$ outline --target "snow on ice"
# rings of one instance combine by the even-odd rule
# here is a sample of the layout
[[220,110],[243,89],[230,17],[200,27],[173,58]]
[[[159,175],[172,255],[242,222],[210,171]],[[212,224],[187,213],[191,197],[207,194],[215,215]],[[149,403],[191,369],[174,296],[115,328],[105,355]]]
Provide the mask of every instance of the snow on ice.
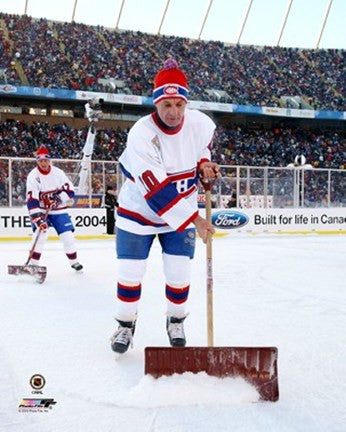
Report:
[[[277,346],[279,350],[279,374],[280,400],[276,403],[255,403],[258,399],[257,391],[241,378],[220,379],[202,374],[186,374],[156,379],[144,375],[144,346],[169,346],[165,328],[165,297],[159,245],[155,244],[151,254],[144,283],[133,349],[117,360],[110,348],[110,338],[116,327],[114,319],[116,276],[114,241],[78,241],[79,259],[84,266],[84,272],[78,275],[69,266],[59,242],[48,243],[41,263],[48,266],[48,277],[41,286],[27,277],[7,276],[7,265],[25,263],[29,247],[28,242],[0,243],[0,395],[0,432],[6,432],[194,432],[258,432],[343,432],[346,424],[346,355],[346,291],[345,238],[341,236],[249,236],[235,234],[213,240],[215,346]],[[186,331],[189,346],[206,346],[205,246],[198,240],[193,272]],[[56,403],[48,412],[18,412],[22,398],[53,398]],[[36,373],[42,374],[47,382],[41,394],[33,394],[28,380]]]

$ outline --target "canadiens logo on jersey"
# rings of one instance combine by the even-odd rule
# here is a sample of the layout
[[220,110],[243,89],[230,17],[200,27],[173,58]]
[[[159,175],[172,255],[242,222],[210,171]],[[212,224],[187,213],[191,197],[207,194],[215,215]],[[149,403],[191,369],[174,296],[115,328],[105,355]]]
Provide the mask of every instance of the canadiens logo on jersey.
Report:
[[60,193],[63,190],[59,189],[56,189],[51,191],[41,192],[39,194],[39,199],[43,201],[43,200],[47,199],[51,199],[52,198],[56,195]]
[[197,185],[198,180],[196,168],[191,170],[183,171],[178,173],[172,174],[167,174],[171,182],[175,184],[178,193],[184,193],[188,191],[188,193],[191,193],[197,190],[196,183]]

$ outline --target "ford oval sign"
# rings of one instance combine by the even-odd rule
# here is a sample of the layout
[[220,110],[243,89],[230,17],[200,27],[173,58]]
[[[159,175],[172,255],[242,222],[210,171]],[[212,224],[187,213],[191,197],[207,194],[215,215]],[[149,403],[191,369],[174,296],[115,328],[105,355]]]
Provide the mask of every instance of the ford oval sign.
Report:
[[243,213],[236,211],[226,210],[216,212],[212,216],[212,224],[216,227],[220,229],[234,229],[239,228],[245,225],[249,222],[249,217]]

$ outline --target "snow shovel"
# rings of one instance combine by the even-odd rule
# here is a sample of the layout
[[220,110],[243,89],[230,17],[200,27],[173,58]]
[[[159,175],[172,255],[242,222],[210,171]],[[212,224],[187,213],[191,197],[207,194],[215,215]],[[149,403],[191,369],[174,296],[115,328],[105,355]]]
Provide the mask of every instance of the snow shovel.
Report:
[[[278,352],[276,347],[214,347],[213,334],[213,295],[212,256],[211,235],[207,241],[207,323],[208,347],[145,347],[145,373],[157,378],[163,375],[181,374],[187,372],[197,373],[204,372],[210,375],[220,377],[241,377],[256,387],[262,401],[277,401],[279,397],[277,364]],[[206,195],[206,218],[211,222],[211,190],[213,183],[202,182]]]
[[[28,259],[24,265],[8,265],[8,274],[13,275],[23,275],[27,274],[33,276],[37,282],[41,284],[45,281],[47,274],[47,269],[45,266],[31,265],[27,264],[29,263],[41,233],[42,232],[38,228],[35,240],[29,252]],[[50,209],[47,209],[45,216],[45,220],[47,217]]]

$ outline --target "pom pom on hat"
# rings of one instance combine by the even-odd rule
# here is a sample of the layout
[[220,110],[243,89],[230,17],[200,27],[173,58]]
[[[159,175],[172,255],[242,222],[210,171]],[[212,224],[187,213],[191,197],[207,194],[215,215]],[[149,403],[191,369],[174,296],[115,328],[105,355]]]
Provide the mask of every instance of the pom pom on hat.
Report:
[[163,68],[164,70],[171,69],[177,69],[179,68],[178,64],[176,60],[172,58],[167,58],[169,59],[165,60]]
[[164,63],[164,67],[157,73],[154,79],[154,83],[153,100],[154,104],[164,99],[171,98],[180,98],[187,101],[188,97],[188,87],[187,78],[183,71],[179,68],[178,64],[174,58],[168,58]]
[[44,146],[46,145],[41,145],[37,151],[36,152],[36,160],[49,159],[50,159],[50,154],[49,150]]

